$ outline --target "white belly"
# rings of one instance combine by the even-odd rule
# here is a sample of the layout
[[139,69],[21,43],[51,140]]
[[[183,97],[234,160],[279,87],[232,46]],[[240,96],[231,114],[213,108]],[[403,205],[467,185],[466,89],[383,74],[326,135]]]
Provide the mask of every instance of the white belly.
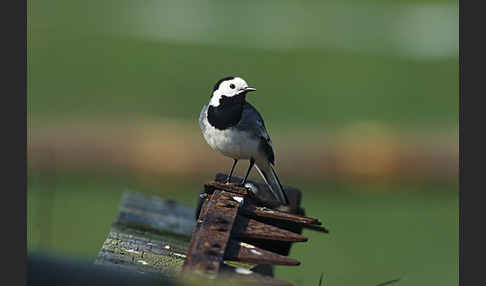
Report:
[[213,150],[220,152],[224,155],[236,159],[245,159],[256,158],[259,154],[259,141],[254,138],[250,137],[248,133],[239,131],[233,128],[231,128],[224,130],[219,130],[213,127],[205,121],[206,128],[204,133],[203,131],[204,138]]

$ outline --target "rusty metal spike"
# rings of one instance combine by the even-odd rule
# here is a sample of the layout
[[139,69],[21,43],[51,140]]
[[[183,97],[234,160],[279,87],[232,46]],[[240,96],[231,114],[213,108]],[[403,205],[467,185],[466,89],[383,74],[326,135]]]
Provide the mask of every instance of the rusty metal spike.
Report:
[[230,204],[226,204],[230,201],[224,191],[217,190],[203,203],[203,207],[197,222],[196,227],[194,228],[186,259],[181,273],[183,276],[187,273],[192,272],[202,272],[208,275],[216,275],[219,271],[226,247],[229,240],[234,221],[237,215],[239,203],[231,200]]
[[325,233],[329,233],[329,230],[326,228],[322,226],[316,225],[303,225],[304,228],[310,229],[316,231]]
[[318,219],[292,214],[271,209],[264,207],[258,207],[251,205],[244,205],[241,211],[247,215],[251,215],[264,218],[269,218],[274,219],[294,222],[300,224],[306,224],[321,225],[321,222],[318,221]]
[[308,240],[308,238],[299,234],[286,230],[267,224],[254,220],[254,219],[238,216],[236,219],[232,234],[236,237],[245,238],[259,239],[274,240],[290,242],[304,242]]
[[[300,234],[302,227],[309,227],[313,229],[323,229],[317,219],[286,213],[291,211],[299,214],[297,206],[278,206],[279,210],[265,208],[266,204],[259,201],[247,189],[235,184],[226,184],[219,182],[210,182],[204,186],[204,194],[200,203],[201,207],[188,251],[187,257],[181,272],[182,277],[187,277],[195,273],[199,273],[208,278],[215,278],[224,275],[230,275],[231,279],[237,279],[240,285],[265,285],[292,286],[292,284],[242,268],[233,268],[228,271],[229,261],[237,261],[254,264],[281,265],[300,265],[299,261],[286,256],[291,242],[303,242],[309,240]],[[300,198],[297,190],[293,201],[298,204]],[[266,244],[273,244],[272,250],[267,250]],[[242,238],[251,243],[239,242],[238,238]]]
[[252,275],[238,274],[234,274],[235,278],[237,278],[238,285],[253,285],[280,286],[292,286],[294,285],[286,281],[280,280],[266,276],[260,275],[253,273]]
[[[241,206],[241,211],[244,215],[252,217],[256,217],[273,219],[292,222],[299,224],[306,228],[325,233],[330,233],[324,226],[320,227],[322,224],[318,219],[294,214],[265,207],[258,207],[248,203]],[[243,187],[239,186],[235,184],[227,184],[215,181],[205,184],[205,189],[207,193],[211,193],[215,190],[224,190],[236,194],[243,196],[249,195],[248,191]]]
[[227,249],[225,253],[225,259],[235,261],[239,261],[251,263],[256,264],[268,264],[279,265],[296,266],[301,264],[298,260],[285,256],[266,250],[262,249],[250,244],[234,240],[230,240],[228,244]]
[[294,285],[286,281],[276,279],[272,277],[264,275],[242,268],[237,268],[224,264],[223,264],[221,268],[224,277],[226,282],[235,282],[239,285],[250,285],[281,286],[292,286]]
[[227,191],[233,193],[239,194],[244,196],[248,195],[248,192],[246,188],[237,185],[232,183],[233,184],[228,184],[212,181],[214,182],[209,182],[204,185],[205,190],[207,193],[211,193],[215,190],[220,190]]

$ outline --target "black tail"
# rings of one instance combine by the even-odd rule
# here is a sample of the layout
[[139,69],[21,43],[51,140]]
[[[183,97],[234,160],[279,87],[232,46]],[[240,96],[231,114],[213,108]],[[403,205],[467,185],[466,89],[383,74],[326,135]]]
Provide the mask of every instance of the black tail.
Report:
[[269,187],[274,197],[281,203],[287,205],[289,204],[289,202],[285,192],[273,167],[268,161],[263,162],[256,162],[256,168],[265,181]]

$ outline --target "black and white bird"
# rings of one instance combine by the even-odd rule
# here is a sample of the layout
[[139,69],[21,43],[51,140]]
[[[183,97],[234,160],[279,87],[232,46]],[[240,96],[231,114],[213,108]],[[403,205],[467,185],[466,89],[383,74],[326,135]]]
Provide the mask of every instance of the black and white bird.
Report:
[[205,139],[212,149],[234,160],[231,170],[226,182],[230,181],[234,170],[238,160],[243,159],[250,161],[249,167],[243,180],[240,185],[245,185],[246,181],[251,170],[254,165],[269,187],[276,200],[283,204],[288,205],[288,199],[273,167],[275,160],[274,151],[271,140],[265,127],[263,118],[260,114],[251,104],[246,101],[246,96],[248,92],[256,91],[256,89],[249,87],[246,81],[242,78],[229,76],[221,79],[215,83],[209,103],[203,106],[199,119],[199,124]]

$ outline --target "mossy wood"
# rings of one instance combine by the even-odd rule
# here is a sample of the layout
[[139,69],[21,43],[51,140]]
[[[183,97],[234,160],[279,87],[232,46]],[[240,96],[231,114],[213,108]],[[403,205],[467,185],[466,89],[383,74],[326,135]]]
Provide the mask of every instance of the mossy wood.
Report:
[[118,215],[95,261],[96,264],[109,265],[145,273],[167,277],[176,277],[180,271],[185,259],[192,231],[195,224],[194,215],[195,209],[170,200],[165,200],[155,196],[147,196],[139,193],[125,192],[122,198]]

